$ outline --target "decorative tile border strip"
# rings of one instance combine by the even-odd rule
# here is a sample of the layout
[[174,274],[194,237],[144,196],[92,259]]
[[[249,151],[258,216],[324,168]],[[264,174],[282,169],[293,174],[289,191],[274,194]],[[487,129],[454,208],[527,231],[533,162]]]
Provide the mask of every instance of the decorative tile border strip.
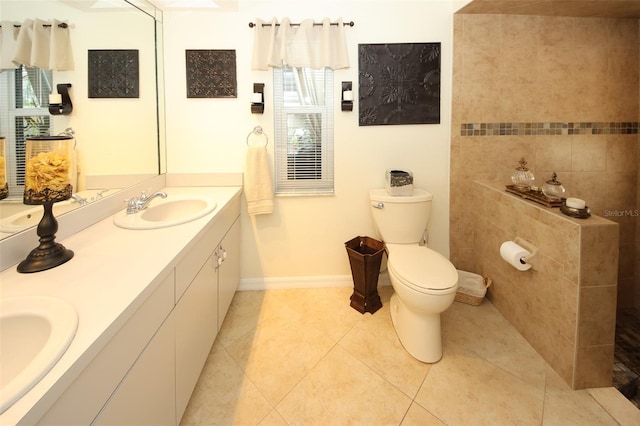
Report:
[[497,122],[493,123],[461,123],[460,136],[495,136],[518,135],[588,135],[613,134],[638,134],[639,126],[639,122]]

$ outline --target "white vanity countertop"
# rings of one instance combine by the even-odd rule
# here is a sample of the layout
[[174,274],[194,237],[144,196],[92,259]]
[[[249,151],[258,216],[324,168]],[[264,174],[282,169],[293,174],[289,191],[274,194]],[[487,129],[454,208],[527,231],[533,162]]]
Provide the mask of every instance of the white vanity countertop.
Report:
[[[204,231],[205,226],[236,196],[240,194],[241,186],[228,187],[170,187],[164,189],[169,196],[190,193],[211,195],[217,202],[217,209],[202,218],[176,226],[151,230],[129,230],[116,227],[111,216],[64,240],[58,241],[74,252],[74,256],[69,262],[49,270],[31,274],[19,274],[14,266],[0,273],[0,294],[2,298],[35,295],[47,295],[66,300],[75,306],[79,317],[78,330],[68,349],[54,367],[24,396],[0,416],[0,424],[34,423],[49,409],[52,404],[156,288],[167,273],[172,270]],[[33,248],[39,244],[35,240]]]

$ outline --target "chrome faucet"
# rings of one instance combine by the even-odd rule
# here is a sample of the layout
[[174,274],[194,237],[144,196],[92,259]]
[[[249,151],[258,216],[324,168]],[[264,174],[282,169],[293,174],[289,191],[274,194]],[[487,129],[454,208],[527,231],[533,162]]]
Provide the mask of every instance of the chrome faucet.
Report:
[[166,198],[167,194],[163,191],[159,191],[154,193],[149,196],[148,197],[144,191],[143,191],[140,197],[138,198],[136,202],[136,206],[137,210],[142,210],[146,208],[150,202],[152,200],[157,197]]
[[76,202],[81,206],[83,206],[87,204],[87,199],[78,195],[79,194],[72,194],[71,197],[74,201],[71,202]]

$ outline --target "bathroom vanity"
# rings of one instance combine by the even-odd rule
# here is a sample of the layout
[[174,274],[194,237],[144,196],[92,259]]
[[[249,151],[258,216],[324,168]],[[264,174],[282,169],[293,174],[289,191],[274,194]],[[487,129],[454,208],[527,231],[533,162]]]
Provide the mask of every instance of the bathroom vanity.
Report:
[[178,424],[239,283],[240,267],[240,186],[222,187],[170,187],[165,189],[169,199],[177,194],[202,194],[214,197],[218,205],[213,212],[190,222],[170,227],[146,230],[133,230],[116,227],[111,216],[61,242],[76,253],[72,260],[56,268],[34,274],[19,274],[11,267],[0,274],[2,298],[36,295],[54,296],[72,303],[78,312],[78,329],[69,347],[59,360],[39,382],[0,416],[1,424]]

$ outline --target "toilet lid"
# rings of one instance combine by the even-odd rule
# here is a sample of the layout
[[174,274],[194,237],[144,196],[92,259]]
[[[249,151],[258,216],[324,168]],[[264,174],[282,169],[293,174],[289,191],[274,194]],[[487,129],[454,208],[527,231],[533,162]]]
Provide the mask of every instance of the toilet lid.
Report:
[[389,252],[388,268],[394,272],[395,276],[408,286],[422,292],[449,292],[457,286],[458,276],[456,268],[443,256],[439,253],[425,246],[411,245],[401,245],[394,244],[387,245]]

